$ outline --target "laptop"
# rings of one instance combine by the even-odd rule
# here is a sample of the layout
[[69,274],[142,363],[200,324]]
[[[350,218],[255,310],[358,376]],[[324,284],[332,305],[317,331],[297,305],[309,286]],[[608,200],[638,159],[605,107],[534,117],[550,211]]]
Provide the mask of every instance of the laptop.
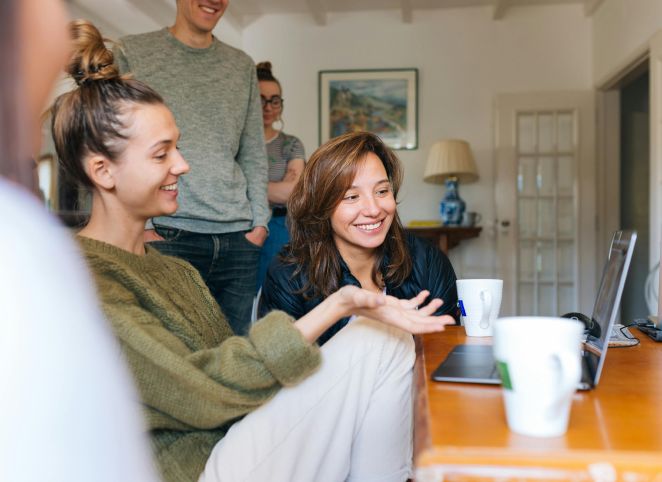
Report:
[[[616,231],[613,236],[590,324],[588,329],[586,342],[582,351],[582,378],[578,388],[582,390],[589,390],[597,386],[607,353],[609,339],[613,331],[620,301],[638,234],[634,231]],[[497,385],[501,384],[496,368],[491,346],[483,345],[457,345],[431,376],[431,380],[438,381]]]

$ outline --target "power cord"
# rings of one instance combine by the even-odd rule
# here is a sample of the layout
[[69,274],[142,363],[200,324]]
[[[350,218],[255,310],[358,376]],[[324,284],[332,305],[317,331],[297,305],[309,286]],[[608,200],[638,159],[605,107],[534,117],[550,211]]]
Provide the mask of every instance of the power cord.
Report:
[[657,342],[662,342],[662,330],[655,328],[655,326],[646,319],[636,319],[635,323],[639,330],[645,333],[651,338]]
[[[647,320],[635,320],[635,323],[630,324],[619,327],[619,329],[624,337],[629,340],[636,340],[637,343],[633,345],[610,345],[608,339],[607,342],[609,348],[627,348],[637,346],[641,344],[640,339],[636,337],[629,332],[624,330],[630,327],[634,327],[635,326],[642,329],[637,321],[649,321]],[[584,333],[588,335],[589,330],[587,329]],[[587,342],[587,340],[583,340],[583,344]]]
[[635,340],[638,342],[634,345],[625,346],[621,345],[611,346],[608,348],[624,348],[636,346],[640,345],[641,343],[640,339],[631,334],[629,331],[622,331],[630,327],[636,326],[639,327],[638,323],[634,323],[630,324],[619,327],[619,329],[624,337],[630,340]]

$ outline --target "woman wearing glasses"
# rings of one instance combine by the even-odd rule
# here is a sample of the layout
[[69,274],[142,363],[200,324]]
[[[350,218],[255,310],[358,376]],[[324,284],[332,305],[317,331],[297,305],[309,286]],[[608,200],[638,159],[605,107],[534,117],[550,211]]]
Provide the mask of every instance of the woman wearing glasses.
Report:
[[[294,136],[283,133],[283,122],[281,116],[283,109],[282,91],[279,81],[272,75],[272,66],[270,62],[262,62],[257,65],[257,75],[261,96],[262,109],[268,161],[268,199],[272,213],[272,218],[269,224],[269,235],[262,247],[260,254],[257,278],[256,291],[260,289],[270,261],[283,245],[289,243],[289,235],[285,222],[285,217],[287,213],[286,205],[291,193],[303,170],[305,161],[304,147],[300,140]],[[273,128],[276,122],[280,122],[280,130]]]

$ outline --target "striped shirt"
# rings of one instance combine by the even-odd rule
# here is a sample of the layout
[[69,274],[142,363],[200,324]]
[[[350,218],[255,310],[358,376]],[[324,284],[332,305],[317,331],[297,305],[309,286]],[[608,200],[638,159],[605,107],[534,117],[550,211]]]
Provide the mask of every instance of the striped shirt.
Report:
[[268,162],[268,182],[278,183],[283,181],[287,171],[287,165],[291,160],[300,158],[305,160],[305,154],[303,145],[299,139],[294,136],[288,135],[280,132],[276,137],[266,143]]

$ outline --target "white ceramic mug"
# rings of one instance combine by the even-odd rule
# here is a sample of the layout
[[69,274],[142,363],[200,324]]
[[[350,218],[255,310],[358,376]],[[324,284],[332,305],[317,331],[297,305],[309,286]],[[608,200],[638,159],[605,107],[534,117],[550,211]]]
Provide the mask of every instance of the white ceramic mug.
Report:
[[513,432],[534,437],[553,437],[563,435],[567,430],[572,398],[581,379],[581,342],[584,326],[581,322],[568,319],[541,317],[512,317],[497,320],[494,327],[494,357],[503,385],[503,393],[508,425]]
[[465,327],[467,336],[480,336],[484,337],[493,335],[493,325],[498,317],[501,303],[503,287],[503,280],[491,279],[471,279],[469,280],[457,280],[457,287],[459,304],[462,311],[462,323]]
[[479,223],[482,219],[482,217],[479,213],[475,212],[464,212],[463,215],[461,225],[467,227],[472,227]]

